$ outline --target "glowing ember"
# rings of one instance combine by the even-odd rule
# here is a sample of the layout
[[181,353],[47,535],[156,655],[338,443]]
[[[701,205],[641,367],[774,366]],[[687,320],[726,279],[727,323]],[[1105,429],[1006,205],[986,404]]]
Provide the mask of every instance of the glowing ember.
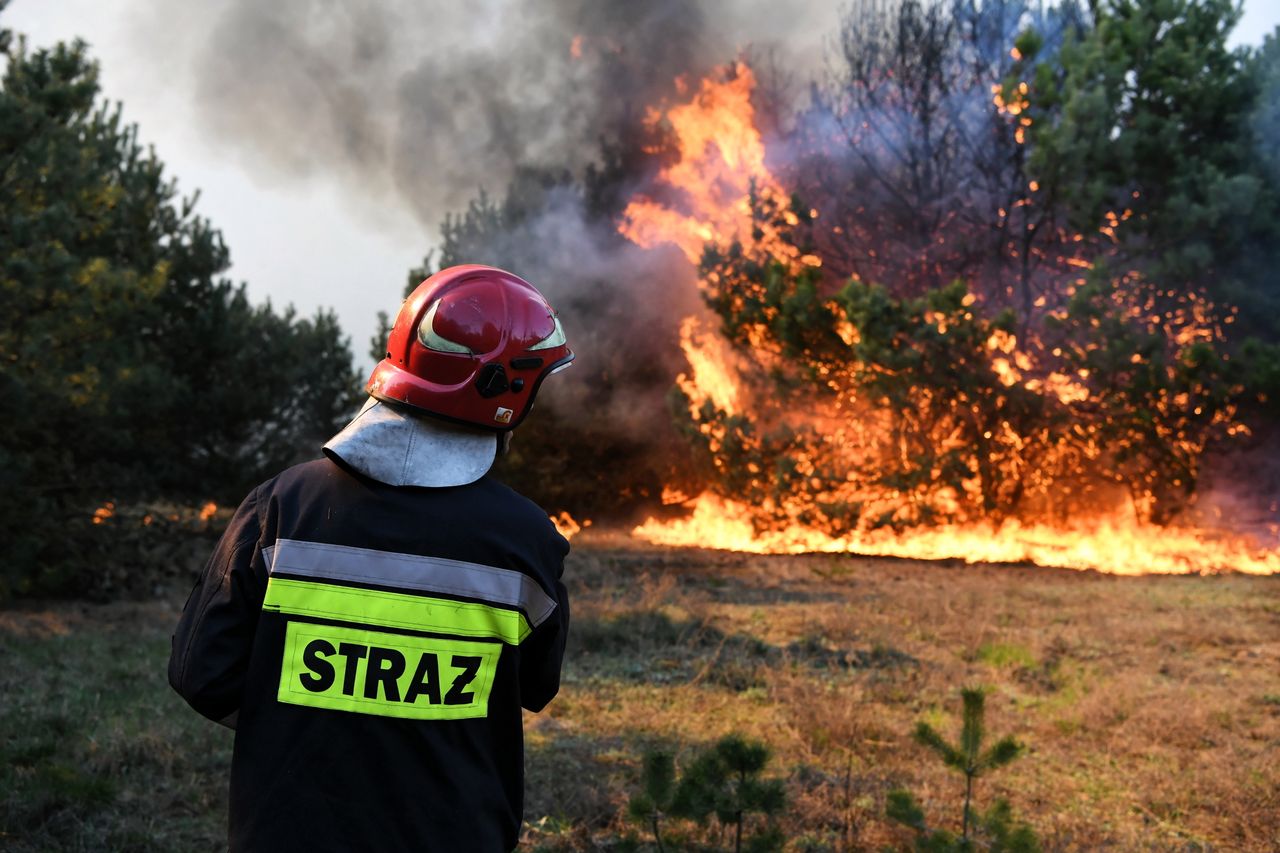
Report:
[[96,525],[102,524],[106,520],[115,515],[115,506],[114,502],[109,501],[95,510],[92,517],[92,523]]
[[218,508],[215,502],[207,502],[201,509],[199,513],[199,520],[206,521],[213,517],[216,513]]
[[691,500],[690,496],[681,491],[670,486],[665,486],[662,493],[661,501],[664,506],[668,506],[687,503]]

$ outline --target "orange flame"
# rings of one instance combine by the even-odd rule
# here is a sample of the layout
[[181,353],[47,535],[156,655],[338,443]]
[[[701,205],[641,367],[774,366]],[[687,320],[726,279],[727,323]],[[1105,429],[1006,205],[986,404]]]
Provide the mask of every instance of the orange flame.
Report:
[[924,559],[960,559],[967,563],[988,562],[1027,563],[1068,568],[1093,569],[1116,574],[1238,572],[1265,574],[1280,573],[1280,551],[1254,548],[1241,538],[1217,539],[1201,531],[1144,526],[1131,516],[1100,519],[1073,527],[1026,525],[1011,521],[998,528],[988,525],[920,529],[903,536],[885,532],[861,532],[837,538],[810,528],[795,525],[781,531],[755,531],[752,507],[705,493],[696,499],[691,516],[664,523],[651,518],[634,529],[634,535],[656,544],[699,547],[759,553],[831,552]]
[[[1141,523],[1132,503],[1117,502],[1115,508],[1070,524],[1039,522],[976,522],[898,532],[885,528],[839,532],[817,529],[800,510],[783,504],[761,507],[707,493],[691,499],[672,491],[663,495],[663,504],[684,503],[692,508],[687,518],[661,521],[652,518],[634,529],[634,535],[655,543],[771,553],[842,552],[930,559],[1034,563],[1126,574],[1219,571],[1280,572],[1280,550],[1259,550],[1246,539],[1186,528],[1155,527]],[[786,192],[766,166],[766,151],[750,100],[756,81],[747,65],[740,63],[690,89],[688,101],[650,112],[648,122],[668,128],[677,148],[673,162],[659,173],[653,192],[630,201],[618,230],[641,247],[673,244],[696,266],[708,244],[722,250],[736,244],[746,253],[762,252],[798,267],[820,265],[820,258],[801,254],[770,223],[752,215],[763,199],[786,226],[799,224],[801,216],[790,208]],[[723,428],[698,416],[706,405],[729,415],[771,409],[744,377],[753,375],[737,350],[708,324],[688,316],[680,326],[680,342],[689,366],[676,381],[713,453],[723,444]],[[873,402],[856,400],[838,365],[818,369],[836,399],[806,412],[783,412],[775,417],[792,422],[802,418],[822,436],[823,450],[835,459],[868,462],[864,450],[892,426]],[[991,367],[1004,387],[1020,386],[1068,405],[1089,400],[1088,371],[1072,375],[1057,369],[1007,332],[995,332],[986,343]],[[1180,344],[1212,334],[1206,305],[1194,301],[1159,317],[1150,306],[1124,303],[1118,306],[1135,320],[1165,323]],[[796,474],[811,481],[829,502],[860,502],[861,494],[818,476],[821,459],[796,458]],[[994,104],[1018,122],[1018,142],[1031,121],[1022,114],[1028,103],[1028,87],[1022,83],[1008,92],[993,86]],[[758,367],[777,355],[760,329],[744,329]],[[1016,452],[1024,439],[1006,425],[984,433],[985,440]],[[837,320],[836,333],[850,347],[859,341],[859,331],[846,320]],[[1102,232],[1112,231],[1133,214],[1129,210],[1110,214]],[[753,485],[766,475],[751,463],[745,471]],[[1092,267],[1084,258],[1062,257],[1063,266]],[[948,317],[938,314],[929,320],[944,334]],[[955,446],[956,437],[941,435],[935,438],[944,449]],[[705,289],[719,281],[713,270],[698,285]],[[780,527],[772,521],[780,515],[793,521]],[[966,481],[963,492],[978,488]],[[1084,437],[1088,427],[1073,427]]]
[[753,196],[774,202],[789,225],[799,223],[799,217],[785,202],[786,195],[765,164],[765,146],[756,127],[751,95],[757,83],[749,66],[740,62],[729,68],[724,80],[704,79],[690,102],[670,107],[666,112],[650,111],[649,124],[668,123],[677,141],[679,160],[659,172],[657,186],[676,190],[682,201],[679,209],[648,198],[634,199],[625,209],[619,231],[638,245],[652,247],[665,242],[676,245],[694,265],[700,261],[706,243],[726,247],[736,242],[749,251],[759,246],[779,257],[787,257],[812,266],[821,264],[817,256],[805,255],[779,238],[776,228],[766,224],[756,234],[751,217]]
[[694,413],[706,402],[731,415],[740,412],[738,374],[732,349],[722,337],[704,330],[696,317],[687,317],[681,324],[681,346],[690,366],[690,373],[677,376],[677,383],[689,399]]
[[580,524],[572,517],[568,511],[563,511],[557,514],[549,516],[551,521],[559,533],[566,539],[571,539],[585,527],[591,526],[591,520],[585,520]]

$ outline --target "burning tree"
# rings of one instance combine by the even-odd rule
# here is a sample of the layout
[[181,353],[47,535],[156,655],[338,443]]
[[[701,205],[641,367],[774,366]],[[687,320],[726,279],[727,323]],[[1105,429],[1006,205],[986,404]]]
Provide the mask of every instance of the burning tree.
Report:
[[[1098,4],[910,0],[856,5],[844,18],[834,72],[797,111],[781,73],[762,87],[749,60],[648,90],[655,100],[606,128],[599,162],[582,173],[526,170],[499,204],[483,199],[446,225],[443,261],[478,260],[516,267],[547,288],[587,349],[578,395],[547,396],[546,434],[531,432],[508,472],[549,504],[595,515],[655,498],[693,510],[690,521],[645,524],[640,533],[664,541],[703,543],[720,527],[719,544],[776,550],[861,548],[888,553],[1099,564],[1080,528],[1132,536],[1142,521],[1171,522],[1189,510],[1214,447],[1259,432],[1280,377],[1274,326],[1249,320],[1260,341],[1245,342],[1234,294],[1265,304],[1259,271],[1274,261],[1277,193],[1264,179],[1271,160],[1249,156],[1267,119],[1267,56],[1225,49],[1233,13],[1221,3],[1113,2]],[[1151,153],[1171,145],[1181,127],[1193,142],[1165,163]],[[1140,558],[1145,568],[1187,569],[1185,557]],[[1123,169],[1104,162],[1112,142],[1122,144]],[[670,429],[668,406],[687,445]]]
[[729,457],[712,467],[729,473],[723,493],[753,500],[777,523],[814,523],[839,534],[859,526],[875,528],[1035,517],[1061,523],[1121,487],[1145,519],[1168,521],[1193,494],[1198,467],[1209,440],[1245,430],[1235,416],[1240,387],[1236,371],[1220,351],[1221,333],[1188,314],[1170,341],[1166,324],[1144,323],[1116,282],[1104,277],[1080,287],[1065,309],[1046,318],[1045,338],[1020,347],[1012,310],[985,316],[978,299],[961,280],[911,299],[856,279],[824,299],[814,270],[790,271],[774,258],[708,252],[709,301],[719,309],[753,375],[766,378],[777,408],[745,420],[706,401],[690,410],[708,453]]
[[[1248,204],[1247,218],[1274,230],[1273,197],[1261,189],[1254,163],[1238,158],[1250,67],[1223,47],[1232,16],[1223,8],[1121,3],[1100,7],[1091,21],[1069,4],[1037,17],[1018,4],[947,7],[909,3],[854,12],[843,33],[848,71],[778,147],[799,152],[775,178],[753,140],[728,131],[704,142],[687,111],[700,109],[707,126],[726,93],[746,89],[738,110],[751,123],[751,70],[740,66],[665,114],[684,159],[658,175],[668,185],[628,208],[622,232],[645,245],[667,238],[700,264],[699,288],[719,320],[723,340],[691,323],[683,339],[692,371],[679,381],[691,435],[704,453],[720,503],[705,516],[745,511],[756,533],[814,527],[847,546],[880,542],[874,532],[929,525],[1052,524],[1060,529],[1084,515],[1169,522],[1190,505],[1207,449],[1220,440],[1249,434],[1239,415],[1248,379],[1227,336],[1235,314],[1212,303],[1204,278],[1231,267],[1231,251],[1205,257],[1195,246],[1171,259],[1160,247],[1189,236],[1177,217],[1186,204],[1209,205],[1204,221],[1230,227],[1214,210],[1217,203]],[[1152,155],[1123,182],[1103,171],[1086,193],[1071,185],[1077,169],[1056,167],[1100,151],[1117,126],[1159,138],[1188,117],[1232,119],[1215,153],[1209,127],[1197,139],[1199,163],[1221,180],[1169,180]],[[1117,59],[1118,29],[1131,18],[1204,46],[1192,59],[1220,71],[1216,77],[1155,92],[1145,63],[1169,64],[1139,52]],[[1100,53],[1115,67],[1140,67],[1141,98],[1117,97],[1115,124],[1075,119],[1094,97]],[[1164,104],[1176,115],[1163,127],[1142,114],[1142,98]],[[1006,35],[1007,62],[995,61],[993,32]],[[1049,23],[1051,39],[1028,30],[1013,44],[1017,28]],[[1208,110],[1216,87],[1234,107]],[[995,176],[982,139],[996,141]],[[1035,57],[1035,81],[1022,80]]]
[[867,3],[851,8],[842,25],[832,79],[815,96],[788,139],[778,165],[787,183],[820,211],[825,227],[815,234],[829,276],[887,283],[897,295],[916,296],[964,277],[991,307],[1014,307],[1024,328],[1036,309],[1035,302],[1064,264],[1055,206],[1032,182],[1025,143],[1027,117],[992,107],[992,87],[1010,75],[1017,62],[1009,50],[1022,27],[1033,26],[1042,34],[1043,53],[1051,59],[1065,35],[1081,25],[1082,12],[1071,2],[1046,7],[1021,0],[911,2]]

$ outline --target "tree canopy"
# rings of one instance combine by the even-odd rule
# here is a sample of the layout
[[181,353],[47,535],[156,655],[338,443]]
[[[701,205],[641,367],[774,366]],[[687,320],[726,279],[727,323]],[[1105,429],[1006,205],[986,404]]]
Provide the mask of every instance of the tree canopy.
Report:
[[141,145],[137,128],[124,122],[121,107],[101,98],[97,67],[81,42],[33,50],[6,30],[0,39],[7,64],[0,85],[0,199],[0,402],[0,526],[8,555],[0,590],[41,589],[77,566],[86,571],[87,546],[75,531],[86,529],[95,506],[106,500],[167,498],[237,500],[249,486],[286,464],[312,453],[350,410],[354,380],[350,347],[329,311],[308,319],[250,302],[244,287],[225,278],[230,256],[219,231],[195,213],[196,196],[182,198],[155,151]]

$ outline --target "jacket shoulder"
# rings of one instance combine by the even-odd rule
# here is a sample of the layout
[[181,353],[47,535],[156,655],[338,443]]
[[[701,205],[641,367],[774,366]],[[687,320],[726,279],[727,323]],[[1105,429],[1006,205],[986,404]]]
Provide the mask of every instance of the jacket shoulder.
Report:
[[327,458],[321,457],[290,466],[260,486],[264,490],[282,490],[300,485],[329,480],[346,480],[353,477],[350,473]]
[[503,510],[512,520],[539,530],[548,530],[552,533],[558,535],[546,511],[536,503],[493,477],[486,475],[472,486],[486,491],[486,498],[496,506],[501,506]]

